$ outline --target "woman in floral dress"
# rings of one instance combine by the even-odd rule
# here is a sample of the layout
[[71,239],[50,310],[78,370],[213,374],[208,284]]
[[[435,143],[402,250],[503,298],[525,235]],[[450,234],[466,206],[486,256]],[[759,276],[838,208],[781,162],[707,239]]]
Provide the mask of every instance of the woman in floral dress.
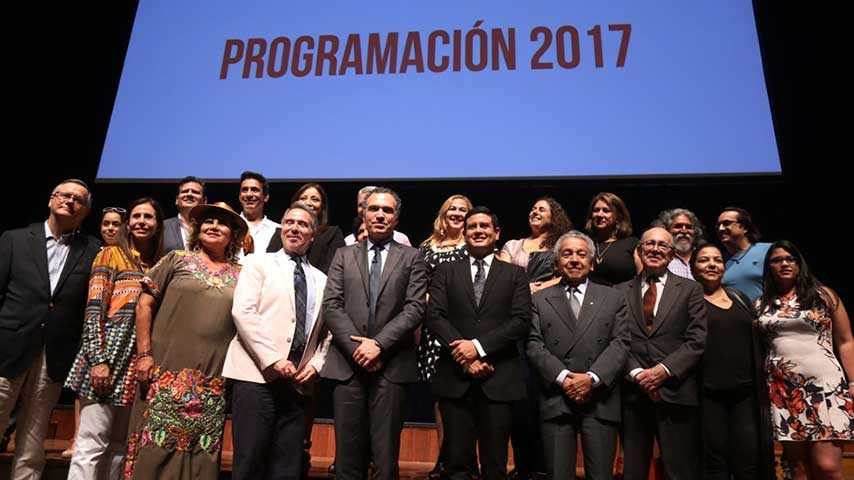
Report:
[[193,229],[190,241],[192,251],[172,251],[160,261],[143,281],[144,286],[137,310],[137,377],[143,397],[137,399],[133,409],[125,474],[126,479],[216,479],[219,474],[219,464],[225,418],[225,383],[221,373],[228,346],[235,333],[231,312],[233,294],[239,272],[235,259],[247,231],[246,223],[225,203],[195,206],[190,213]]
[[854,382],[850,382],[854,373],[854,339],[846,310],[837,294],[829,288],[820,284],[811,274],[801,253],[790,241],[778,241],[769,248],[764,264],[764,292],[757,302],[760,325],[770,343],[766,362],[771,404],[771,414],[776,440],[782,442],[790,473],[796,479],[814,478],[842,479],[842,442],[854,440]]

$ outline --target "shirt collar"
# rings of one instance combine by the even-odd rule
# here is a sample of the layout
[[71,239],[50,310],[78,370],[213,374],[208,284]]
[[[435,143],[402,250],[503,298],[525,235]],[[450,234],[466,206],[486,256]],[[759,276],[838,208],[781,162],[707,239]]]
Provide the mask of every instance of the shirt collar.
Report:
[[60,235],[60,239],[56,239],[53,235],[52,231],[50,230],[48,221],[44,221],[45,236],[45,240],[53,239],[59,243],[64,244],[68,244],[72,239],[77,232],[77,230],[64,234]]
[[[483,258],[486,268],[489,268],[494,258],[494,253],[491,253],[484,257]],[[471,267],[475,264],[476,258],[470,255],[469,256],[469,261]]]
[[[657,276],[657,282],[655,283],[660,283],[661,285],[665,285],[668,277],[668,272],[666,269],[661,275]],[[646,283],[648,278],[648,277],[644,271],[641,278],[642,282],[642,283]]]
[[[579,292],[582,296],[584,295],[588,286],[589,280],[590,279],[585,279],[585,281],[579,284],[574,286]],[[567,291],[568,293],[573,286],[567,282],[564,282],[565,287]]]
[[[366,239],[366,244],[368,251],[372,250],[375,243],[368,236]],[[384,242],[381,242],[381,245],[383,245],[383,250],[386,252],[393,241],[391,238]]]

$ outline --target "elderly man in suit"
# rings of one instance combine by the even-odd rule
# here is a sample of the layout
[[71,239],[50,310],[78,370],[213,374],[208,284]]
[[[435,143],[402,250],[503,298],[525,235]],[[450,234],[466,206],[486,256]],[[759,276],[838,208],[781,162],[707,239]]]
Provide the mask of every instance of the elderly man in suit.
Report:
[[613,478],[613,467],[621,417],[620,404],[620,383],[630,341],[627,319],[628,313],[624,295],[615,289],[590,282],[587,277],[593,268],[595,244],[587,235],[577,231],[570,231],[559,238],[554,247],[556,268],[563,282],[534,294],[532,325],[527,343],[527,355],[534,371],[539,374],[542,386],[541,409],[543,420],[543,441],[549,478],[556,480],[575,479],[577,436],[581,433],[585,476],[588,480]]
[[440,264],[431,280],[428,326],[448,349],[442,349],[431,384],[433,393],[438,398],[444,424],[448,459],[447,472],[452,480],[467,479],[475,458],[475,447],[479,441],[482,479],[489,480],[506,478],[507,448],[512,420],[511,402],[525,397],[525,389],[515,342],[526,337],[531,322],[531,298],[526,272],[519,267],[496,260],[494,253],[500,230],[497,216],[484,207],[476,207],[466,214],[464,235],[469,256],[459,261]]
[[414,330],[420,325],[424,315],[427,278],[426,264],[417,249],[400,245],[392,239],[402,206],[399,196],[390,189],[379,187],[368,193],[365,202],[364,216],[369,238],[364,242],[338,249],[331,263],[323,303],[325,321],[332,335],[332,343],[321,376],[334,381],[333,401],[335,414],[336,478],[340,480],[362,479],[368,466],[367,452],[369,444],[375,467],[373,478],[380,480],[392,480],[399,476],[398,459],[408,383],[417,382]]
[[234,446],[233,478],[238,479],[277,478],[298,478],[301,472],[302,443],[306,426],[304,419],[314,390],[306,386],[316,378],[323,366],[331,338],[327,335],[320,310],[326,275],[306,262],[306,253],[314,237],[317,221],[315,214],[303,203],[295,203],[286,211],[281,224],[283,249],[273,253],[263,253],[247,256],[236,287],[232,312],[238,333],[232,341],[224,363],[223,375],[234,380],[232,402]]
[[706,313],[702,288],[697,282],[669,273],[667,268],[674,255],[674,238],[665,228],[655,227],[645,231],[636,247],[644,268],[636,278],[617,286],[625,295],[629,310],[629,327],[631,334],[631,344],[626,367],[628,374],[623,386],[623,413],[622,436],[624,451],[624,479],[629,480],[645,480],[648,475],[654,440],[658,440],[666,479],[691,480],[699,478],[699,427],[697,366],[705,347],[706,329]]
[[202,180],[194,176],[186,176],[179,181],[175,203],[178,212],[177,216],[164,220],[164,254],[174,250],[187,250],[191,229],[189,213],[195,206],[206,203],[205,186]]
[[5,430],[11,413],[20,397],[15,455],[12,466],[12,479],[40,478],[45,459],[43,443],[46,436],[51,412],[77,352],[81,336],[90,269],[99,247],[97,240],[77,230],[91,208],[91,196],[87,185],[80,180],[70,179],[62,182],[54,188],[48,204],[50,211],[47,221],[33,224],[28,227],[4,232],[0,240],[0,432]]

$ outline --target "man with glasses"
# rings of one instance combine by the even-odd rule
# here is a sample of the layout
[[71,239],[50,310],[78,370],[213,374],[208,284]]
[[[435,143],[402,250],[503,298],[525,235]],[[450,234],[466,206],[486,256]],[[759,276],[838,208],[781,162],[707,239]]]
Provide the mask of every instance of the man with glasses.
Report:
[[622,444],[624,448],[624,479],[629,480],[647,480],[654,442],[657,438],[661,454],[665,477],[672,479],[699,479],[700,443],[697,366],[705,347],[706,329],[706,313],[702,288],[699,283],[668,273],[668,266],[674,255],[674,238],[665,228],[655,227],[645,231],[636,247],[644,269],[636,278],[617,286],[625,295],[629,308],[631,344],[626,365],[628,374],[623,386],[622,421]]
[[164,255],[173,250],[188,250],[190,233],[192,229],[189,217],[189,213],[192,208],[200,204],[206,203],[205,186],[202,180],[194,176],[188,176],[181,179],[179,183],[175,202],[178,212],[178,216],[164,220]]
[[92,236],[79,234],[78,229],[91,208],[91,196],[87,185],[82,180],[70,179],[62,182],[54,188],[49,201],[49,218],[44,222],[5,232],[0,238],[0,431],[5,430],[11,412],[20,396],[15,454],[10,479],[40,478],[45,461],[43,442],[47,433],[50,415],[78,349],[82,330],[90,267],[99,250],[99,244]]
[[758,228],[753,224],[750,214],[744,209],[737,207],[727,207],[718,217],[716,229],[719,240],[726,250],[727,257],[722,285],[738,289],[748,296],[753,302],[762,294],[764,267],[764,260],[771,243],[757,243],[761,236]]

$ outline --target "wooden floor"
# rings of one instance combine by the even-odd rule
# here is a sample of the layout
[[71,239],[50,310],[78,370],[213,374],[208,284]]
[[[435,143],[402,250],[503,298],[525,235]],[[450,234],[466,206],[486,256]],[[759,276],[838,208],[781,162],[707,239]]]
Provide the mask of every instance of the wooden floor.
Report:
[[[400,477],[406,479],[425,479],[432,468],[438,453],[438,441],[435,427],[430,424],[407,424],[401,436],[400,463]],[[49,433],[49,438],[45,443],[47,462],[43,479],[63,479],[67,477],[69,459],[62,457],[62,452],[70,445],[73,434],[73,410],[58,408],[53,413]],[[328,478],[328,467],[332,462],[335,454],[334,431],[332,422],[320,420],[316,423],[312,433],[312,464],[310,472],[310,478]],[[226,424],[223,440],[222,471],[221,480],[231,479],[232,453],[231,423],[229,418]],[[843,465],[845,478],[854,479],[854,442],[849,442],[844,449]],[[0,453],[0,480],[7,480],[13,453]],[[577,472],[579,478],[583,478],[583,469],[580,465]],[[510,453],[508,468],[512,468],[512,447]],[[651,480],[657,479],[656,472],[651,472]],[[581,466],[581,456],[579,451],[579,462]]]

